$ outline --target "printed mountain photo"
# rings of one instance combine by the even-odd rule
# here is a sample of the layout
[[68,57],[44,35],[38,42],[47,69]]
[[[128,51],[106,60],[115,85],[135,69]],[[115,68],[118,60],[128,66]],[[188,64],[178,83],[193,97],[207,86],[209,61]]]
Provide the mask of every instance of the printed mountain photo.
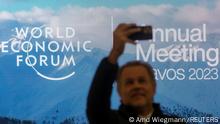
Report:
[[[189,124],[207,124],[212,123],[216,124],[220,123],[220,95],[219,91],[220,85],[220,15],[220,1],[216,0],[174,0],[166,1],[160,0],[156,1],[138,0],[70,0],[55,1],[51,0],[44,1],[42,0],[33,1],[29,0],[0,0],[0,124],[90,124],[86,113],[88,96],[91,85],[100,62],[103,58],[108,57],[113,45],[115,31],[120,24],[130,24],[134,23],[139,26],[152,26],[153,39],[149,40],[137,40],[135,45],[129,43],[125,46],[123,54],[118,61],[119,66],[133,60],[136,60],[149,63],[153,68],[157,85],[154,102],[159,103],[163,112],[169,115],[175,115],[182,118],[187,119]],[[111,110],[118,110],[122,102],[115,80],[111,97]],[[207,122],[208,118],[212,122]],[[202,118],[207,120],[200,121]]]

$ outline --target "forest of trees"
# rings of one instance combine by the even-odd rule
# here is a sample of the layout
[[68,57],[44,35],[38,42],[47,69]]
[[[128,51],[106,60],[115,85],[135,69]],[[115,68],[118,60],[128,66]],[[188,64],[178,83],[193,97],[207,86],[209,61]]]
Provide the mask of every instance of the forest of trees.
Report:
[[27,120],[21,120],[13,118],[4,117],[0,117],[0,124],[37,124],[33,121]]
[[81,117],[73,116],[75,117],[65,119],[64,121],[59,124],[87,124],[87,120],[86,117]]
[[[202,112],[199,112],[198,110],[191,108],[190,108],[180,105],[177,104],[171,108],[166,107],[162,106],[161,107],[163,111],[167,114],[176,115],[176,116],[188,118],[189,117],[213,117],[213,115]],[[75,116],[68,118],[64,119],[62,122],[58,122],[56,121],[57,115],[54,117],[53,115],[53,118],[48,120],[44,120],[39,124],[86,124],[88,123],[86,117],[84,116]],[[34,121],[28,120],[21,120],[13,118],[4,117],[0,117],[0,124],[38,124]],[[58,113],[58,110],[55,112]],[[192,123],[195,124],[197,123]]]

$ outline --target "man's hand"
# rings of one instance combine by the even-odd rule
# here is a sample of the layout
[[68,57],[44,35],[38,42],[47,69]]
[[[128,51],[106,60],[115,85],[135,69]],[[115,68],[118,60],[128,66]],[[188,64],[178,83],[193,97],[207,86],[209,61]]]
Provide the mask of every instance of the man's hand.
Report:
[[117,28],[115,30],[113,34],[113,47],[108,57],[109,62],[111,62],[113,64],[117,63],[117,61],[121,54],[123,54],[126,42],[127,43],[136,44],[135,41],[132,40],[128,38],[131,34],[135,33],[140,31],[140,28],[133,28],[137,25],[133,24],[119,24]]

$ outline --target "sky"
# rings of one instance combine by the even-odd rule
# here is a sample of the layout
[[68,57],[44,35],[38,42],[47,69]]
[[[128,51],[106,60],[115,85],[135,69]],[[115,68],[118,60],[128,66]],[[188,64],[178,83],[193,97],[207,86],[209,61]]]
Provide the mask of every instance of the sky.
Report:
[[12,12],[24,10],[31,10],[31,8],[36,7],[44,8],[49,9],[58,10],[63,7],[70,5],[73,6],[88,7],[92,7],[103,6],[111,8],[125,8],[131,6],[143,4],[149,5],[153,5],[168,4],[175,6],[180,6],[187,5],[192,4],[190,5],[197,4],[206,4],[210,7],[212,7],[215,0],[0,0],[0,11],[7,11]]
[[19,22],[32,24],[36,23],[40,23],[45,24],[51,27],[62,27],[73,26],[76,30],[76,36],[81,40],[89,40],[94,41],[94,46],[101,48],[110,49],[112,32],[111,25],[111,17],[113,17],[114,22],[113,27],[114,29],[117,24],[124,22],[128,23],[132,22],[133,23],[142,24],[153,25],[153,27],[168,28],[199,28],[203,23],[207,24],[208,33],[220,33],[220,24],[219,26],[220,19],[219,15],[220,11],[220,1],[216,0],[116,0],[58,0],[12,0],[0,0],[0,22],[11,20],[15,20]]

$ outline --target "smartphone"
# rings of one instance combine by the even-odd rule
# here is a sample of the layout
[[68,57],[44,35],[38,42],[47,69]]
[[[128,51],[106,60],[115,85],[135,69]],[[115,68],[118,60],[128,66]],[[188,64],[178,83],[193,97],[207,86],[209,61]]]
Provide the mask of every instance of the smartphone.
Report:
[[135,28],[140,28],[141,29],[140,32],[136,32],[136,33],[130,35],[128,38],[132,40],[149,40],[153,38],[152,30],[152,26],[135,26]]

